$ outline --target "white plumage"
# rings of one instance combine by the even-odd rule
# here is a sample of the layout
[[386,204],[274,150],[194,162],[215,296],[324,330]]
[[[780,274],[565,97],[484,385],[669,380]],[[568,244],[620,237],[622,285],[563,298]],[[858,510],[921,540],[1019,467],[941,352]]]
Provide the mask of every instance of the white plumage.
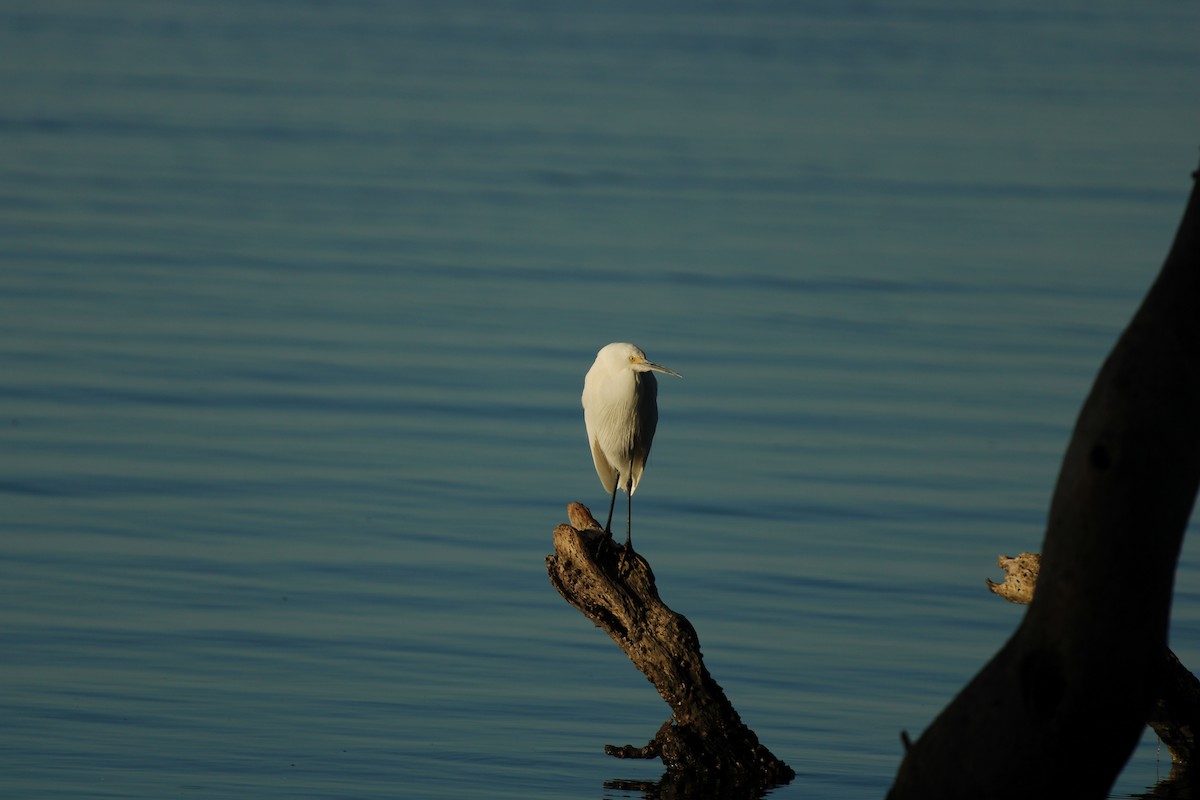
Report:
[[[631,497],[641,479],[657,425],[657,383],[653,371],[682,377],[675,371],[647,360],[641,349],[630,343],[610,343],[600,350],[585,378],[582,399],[587,435],[596,471],[604,487],[612,496],[605,530],[609,532],[617,488],[624,489],[629,496],[631,517]],[[627,548],[630,547],[630,533],[627,528]]]

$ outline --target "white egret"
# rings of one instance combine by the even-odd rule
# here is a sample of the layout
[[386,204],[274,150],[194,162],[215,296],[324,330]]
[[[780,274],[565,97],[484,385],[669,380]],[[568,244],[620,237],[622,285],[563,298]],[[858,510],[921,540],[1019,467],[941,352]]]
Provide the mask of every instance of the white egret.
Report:
[[631,552],[631,499],[643,473],[658,421],[656,372],[682,377],[679,373],[649,361],[641,349],[630,343],[611,343],[601,349],[585,378],[582,399],[586,430],[597,474],[606,490],[612,493],[605,531],[611,535],[611,521],[618,487],[624,489],[628,495],[626,555]]

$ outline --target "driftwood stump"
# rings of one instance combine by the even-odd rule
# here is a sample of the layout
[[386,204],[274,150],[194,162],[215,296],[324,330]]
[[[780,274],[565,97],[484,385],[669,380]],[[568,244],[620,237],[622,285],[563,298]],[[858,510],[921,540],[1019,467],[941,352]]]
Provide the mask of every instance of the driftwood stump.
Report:
[[561,524],[554,531],[554,554],[545,558],[551,583],[564,599],[609,634],[667,702],[673,714],[645,746],[605,746],[606,753],[617,758],[661,759],[675,785],[704,786],[707,792],[715,784],[736,789],[743,793],[788,782],[795,776],[793,770],[767,750],[742,720],[704,665],[697,633],[686,618],[667,607],[658,596],[652,568],[640,555],[628,554],[603,531],[585,505],[573,503],[567,507],[571,525]]
[[1019,771],[1019,794],[1032,798],[1103,798],[1131,753],[1164,685],[1169,615],[1177,556],[1200,482],[1200,189],[1194,186],[1176,237],[1157,279],[1101,369],[1079,415],[1059,473],[1048,518],[1037,590],[1018,629],[1004,646],[906,751],[889,798],[1007,798],[1013,795],[1014,770]]

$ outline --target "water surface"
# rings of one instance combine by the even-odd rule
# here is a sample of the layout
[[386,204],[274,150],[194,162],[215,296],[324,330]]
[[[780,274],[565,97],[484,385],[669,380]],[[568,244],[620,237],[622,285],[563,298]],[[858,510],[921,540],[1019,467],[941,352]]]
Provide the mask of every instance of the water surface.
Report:
[[[660,382],[662,422],[634,516],[639,549],[653,564],[664,599],[698,628],[709,668],[759,737],[799,774],[771,797],[882,797],[900,761],[899,731],[919,732],[1010,635],[1022,613],[985,593],[996,555],[1037,549],[1059,459],[1093,375],[1154,276],[1179,220],[1196,157],[1197,9],[1170,3],[965,10],[949,4],[603,4],[478,4],[72,3],[65,0],[0,10],[0,241],[0,584],[4,587],[0,770],[3,793],[25,797],[627,797],[605,781],[657,778],[659,766],[607,760],[602,744],[644,743],[664,720],[667,707],[615,647],[550,589],[542,562],[569,500],[604,506],[584,438],[578,391],[596,349],[612,340],[633,340],[686,378]],[[1189,543],[1180,564],[1171,643],[1186,665],[1200,665],[1199,560]],[[1153,784],[1169,765],[1148,734],[1113,791],[1121,797]]]

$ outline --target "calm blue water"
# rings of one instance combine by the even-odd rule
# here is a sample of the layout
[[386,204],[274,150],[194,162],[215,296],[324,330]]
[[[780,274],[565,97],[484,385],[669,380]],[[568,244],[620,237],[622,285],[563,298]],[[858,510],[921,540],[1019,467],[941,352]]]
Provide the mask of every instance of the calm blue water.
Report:
[[[759,737],[799,773],[772,798],[882,797],[900,760],[899,731],[919,732],[1007,638],[1022,613],[983,590],[998,554],[1037,549],[1058,462],[1093,374],[1162,262],[1182,210],[1197,154],[1200,8],[1190,3],[1019,4],[971,11],[953,3],[604,4],[162,2],[38,0],[0,7],[0,794],[24,797],[626,797],[606,780],[657,778],[659,765],[608,760],[602,744],[645,743],[668,709],[612,643],[551,590],[542,563],[569,500],[604,505],[584,438],[578,392],[596,350],[611,340],[631,340],[686,377],[661,381],[659,436],[634,512],[638,549],[653,563],[663,597],[698,628],[709,668]],[[1194,526],[1179,569],[1172,645],[1186,664],[1200,668],[1200,559]],[[1148,734],[1113,792],[1122,797],[1152,784],[1169,766]]]

